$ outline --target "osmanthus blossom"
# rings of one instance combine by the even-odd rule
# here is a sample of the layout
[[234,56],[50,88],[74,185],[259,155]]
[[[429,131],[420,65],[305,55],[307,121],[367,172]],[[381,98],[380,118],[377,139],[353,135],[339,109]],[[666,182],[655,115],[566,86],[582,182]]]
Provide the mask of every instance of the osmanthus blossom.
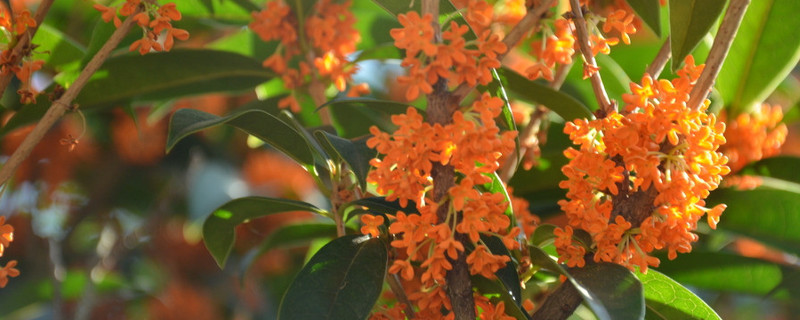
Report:
[[[154,1],[126,0],[119,8],[106,6],[99,4],[94,4],[94,8],[102,13],[101,17],[106,22],[110,22],[113,20],[115,27],[121,26],[121,21],[118,16],[119,15],[126,17],[133,15],[132,18],[142,31],[142,37],[131,44],[129,48],[130,51],[137,51],[142,55],[152,52],[169,51],[173,48],[175,39],[182,40],[187,40],[190,34],[186,30],[172,27],[172,22],[182,20],[182,14],[178,10],[175,3],[169,3],[161,5]],[[140,12],[134,15],[138,8],[142,9]],[[163,34],[163,41],[160,40]]]
[[[697,240],[697,235],[693,233],[700,218],[706,214],[710,227],[715,228],[725,204],[706,209],[705,199],[720,183],[722,177],[730,172],[727,158],[717,149],[726,142],[723,134],[725,126],[714,114],[706,113],[709,103],[707,99],[697,110],[687,109],[686,102],[703,66],[695,66],[693,58],[689,55],[675,80],[654,80],[648,75],[643,76],[641,84],[631,83],[631,94],[622,95],[626,105],[620,113],[615,112],[594,120],[580,119],[567,123],[564,131],[579,148],[566,150],[564,154],[571,161],[561,169],[568,178],[559,185],[567,190],[567,199],[559,202],[569,221],[568,226],[556,230],[556,245],[561,261],[570,266],[580,266],[584,263],[585,253],[592,252],[594,261],[614,262],[632,268],[636,265],[645,272],[649,266],[658,266],[660,260],[648,254],[655,249],[666,249],[671,260],[679,253],[691,252],[691,243]],[[589,249],[570,239],[574,229],[582,229],[592,236],[594,243]]]

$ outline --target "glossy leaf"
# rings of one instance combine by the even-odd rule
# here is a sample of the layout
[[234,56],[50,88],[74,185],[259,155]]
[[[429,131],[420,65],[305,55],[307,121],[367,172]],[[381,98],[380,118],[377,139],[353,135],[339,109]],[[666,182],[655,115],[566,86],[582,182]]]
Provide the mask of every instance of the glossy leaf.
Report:
[[800,9],[800,1],[792,0],[758,0],[750,3],[729,53],[721,69],[716,85],[726,105],[730,107],[734,114],[748,111],[767,98],[800,60],[800,38],[796,35],[800,27],[800,20],[796,17]]
[[366,236],[349,235],[335,239],[320,249],[310,260],[299,273],[283,298],[278,313],[278,319],[286,320],[357,319],[366,319],[381,292],[388,261],[388,252],[383,240]]
[[224,267],[235,240],[235,227],[247,220],[277,213],[293,211],[307,211],[327,216],[327,212],[308,203],[294,200],[259,197],[247,197],[232,200],[213,211],[205,221],[203,225],[203,236],[204,242],[212,256],[220,267]]
[[553,233],[556,227],[555,225],[551,224],[542,224],[538,226],[530,237],[530,243],[535,246],[541,247],[549,243],[556,237]]
[[557,263],[546,253],[536,246],[528,246],[530,257],[533,264],[567,276],[568,280],[576,287],[586,303],[599,319],[639,319],[645,316],[643,286],[630,270],[617,264],[588,262],[583,268],[572,268],[568,270]]
[[251,58],[230,52],[207,50],[174,50],[166,53],[151,53],[143,56],[138,54],[128,54],[108,59],[87,84],[76,99],[82,108],[92,108],[116,105],[134,100],[152,100],[167,99],[194,94],[252,89],[257,85],[270,79],[271,75],[259,62]]
[[490,175],[492,181],[482,186],[489,192],[492,193],[499,193],[503,195],[507,204],[508,204],[504,213],[509,218],[512,223],[512,225],[516,225],[516,221],[515,217],[511,203],[511,199],[505,184],[496,172],[495,172]]
[[479,290],[479,292],[485,295],[496,295],[497,297],[492,298],[491,301],[496,304],[502,301],[504,305],[505,314],[513,317],[518,320],[524,320],[531,319],[530,315],[513,299],[503,284],[499,279],[490,280],[480,275],[473,275],[471,279],[473,286]]
[[592,113],[588,108],[577,100],[568,95],[540,83],[528,80],[527,78],[507,69],[504,73],[506,80],[505,88],[511,96],[515,96],[526,100],[543,104],[563,118],[568,121],[580,118],[592,118]]
[[[503,288],[505,293],[510,295],[513,301],[521,308],[522,306],[522,291],[518,274],[512,258],[506,265],[495,273]],[[481,240],[485,243],[490,252],[495,255],[512,257],[510,253],[503,243],[501,239],[495,236],[481,236]]]
[[[518,131],[514,118],[507,92],[503,84],[506,80],[504,74],[504,69],[492,69],[492,73],[493,81],[489,83],[488,88],[492,95],[493,96],[501,98],[503,102],[503,106],[501,116],[501,120],[502,128],[509,131]],[[514,137],[515,143],[515,150],[516,154],[519,154],[520,148],[519,134]]]
[[190,134],[222,124],[227,124],[238,128],[262,140],[291,157],[307,168],[314,165],[314,156],[304,137],[288,124],[274,116],[264,111],[255,109],[245,110],[223,117],[218,116],[192,109],[180,109],[173,114],[170,123],[166,147],[168,152],[174,147],[176,143]]
[[742,191],[730,189],[723,189],[713,192],[707,201],[711,206],[721,203],[725,203],[727,208],[721,217],[718,228],[735,232],[753,238],[795,254],[800,254],[800,228],[800,193],[796,191],[776,189],[762,187],[754,190]]
[[773,289],[782,281],[782,271],[778,265],[765,261],[727,253],[711,252],[694,252],[687,254],[681,254],[674,260],[663,260],[657,269],[683,284],[698,288],[725,292],[744,293],[756,295],[765,295]]
[[722,12],[726,2],[725,0],[669,0],[671,45],[672,57],[672,67],[673,71],[679,69],[685,57],[692,52],[715,23]]
[[660,18],[661,11],[660,0],[625,0],[647,26],[659,37],[661,37],[661,16]]
[[646,312],[645,319],[661,319],[665,320],[670,319],[722,319],[703,300],[677,282],[653,269],[649,269],[646,275],[639,272],[635,273],[636,277],[640,280],[643,286],[646,306]]
[[410,200],[406,207],[401,206],[398,200],[392,201],[387,201],[385,197],[371,197],[367,198],[362,198],[348,203],[342,208],[346,208],[356,206],[361,207],[366,209],[357,209],[375,215],[395,214],[399,211],[409,214],[417,213],[416,204]]
[[321,142],[323,147],[329,154],[334,155],[341,161],[344,161],[350,168],[358,180],[362,190],[366,190],[366,180],[367,174],[370,168],[370,160],[378,155],[374,149],[367,147],[365,139],[350,140],[342,138],[330,133],[323,131],[316,131],[314,134],[317,140]]

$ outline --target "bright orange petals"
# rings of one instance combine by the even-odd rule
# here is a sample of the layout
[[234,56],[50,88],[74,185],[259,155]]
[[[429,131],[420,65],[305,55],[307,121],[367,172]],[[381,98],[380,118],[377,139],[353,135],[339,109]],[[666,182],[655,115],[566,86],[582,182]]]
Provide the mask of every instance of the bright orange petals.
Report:
[[374,237],[379,237],[380,233],[379,227],[383,225],[384,221],[384,217],[379,215],[375,216],[368,214],[363,214],[360,219],[363,224],[360,230],[362,234],[368,234]]

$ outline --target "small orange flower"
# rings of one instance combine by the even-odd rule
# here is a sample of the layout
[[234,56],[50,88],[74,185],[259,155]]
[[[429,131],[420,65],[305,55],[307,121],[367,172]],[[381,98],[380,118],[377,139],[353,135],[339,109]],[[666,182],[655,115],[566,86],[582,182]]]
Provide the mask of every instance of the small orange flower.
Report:
[[379,215],[375,216],[368,214],[363,214],[360,219],[363,224],[364,224],[361,228],[361,234],[369,234],[373,237],[379,237],[380,233],[379,227],[383,225],[384,221],[384,217]]
[[17,260],[13,260],[9,262],[4,267],[0,268],[0,288],[4,288],[7,285],[9,277],[17,277],[20,273],[19,269],[14,268],[17,264]]

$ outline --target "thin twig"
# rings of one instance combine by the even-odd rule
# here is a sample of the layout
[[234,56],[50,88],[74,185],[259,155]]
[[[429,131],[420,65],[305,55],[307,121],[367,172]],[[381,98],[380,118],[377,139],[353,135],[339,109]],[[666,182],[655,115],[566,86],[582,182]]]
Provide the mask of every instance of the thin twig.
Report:
[[[591,49],[586,23],[582,11],[579,0],[570,0],[577,40],[585,62],[591,67],[597,68],[597,64]],[[616,111],[614,107],[609,99],[600,75],[599,69],[590,76],[590,81],[597,101],[601,110],[607,114]]]
[[[525,34],[537,28],[541,19],[545,13],[550,7],[554,0],[545,0],[537,7],[531,8],[521,20],[512,29],[504,38],[502,42],[506,45],[507,49],[505,53],[498,55],[497,59],[500,61],[515,47]],[[476,87],[465,83],[463,83],[454,90],[453,95],[455,100],[460,103],[466,95]]]
[[[13,49],[12,48],[10,65],[17,65],[22,57],[23,50],[29,47],[31,39],[33,38],[39,27],[42,23],[54,0],[43,0],[39,5],[33,18],[36,22],[36,26],[27,28],[25,32],[20,36],[17,43]],[[15,73],[10,72],[0,77],[0,93],[4,93]]]
[[727,55],[750,1],[751,0],[732,0],[730,3],[713,43],[707,59],[706,60],[705,67],[691,92],[687,107],[691,109],[698,109],[705,99],[715,80]]
[[[666,65],[667,61],[671,58],[671,38],[667,37],[664,43],[651,64],[647,67],[646,72],[648,74],[654,79],[658,78]],[[678,62],[672,62],[675,63],[680,63]]]
[[387,274],[386,279],[388,283],[398,302],[404,305],[404,312],[407,318],[411,320],[415,318],[415,313],[411,304],[396,274]]
[[141,5],[137,10],[126,19],[88,63],[79,76],[60,98],[53,103],[45,114],[36,125],[32,132],[28,134],[21,144],[14,152],[9,159],[0,170],[0,186],[4,186],[13,173],[22,162],[29,156],[33,149],[48,131],[63,115],[72,104],[72,102],[93,75],[100,67],[129,31],[134,22],[133,17],[142,10]]

